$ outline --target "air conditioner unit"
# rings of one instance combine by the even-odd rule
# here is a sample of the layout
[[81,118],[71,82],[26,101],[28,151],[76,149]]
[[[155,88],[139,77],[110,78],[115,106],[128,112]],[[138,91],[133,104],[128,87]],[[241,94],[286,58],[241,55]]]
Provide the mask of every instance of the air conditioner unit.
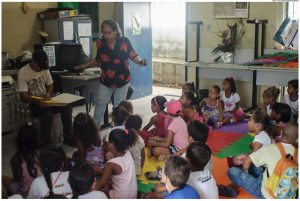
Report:
[[247,2],[218,2],[214,3],[214,18],[248,18],[249,16],[249,3]]

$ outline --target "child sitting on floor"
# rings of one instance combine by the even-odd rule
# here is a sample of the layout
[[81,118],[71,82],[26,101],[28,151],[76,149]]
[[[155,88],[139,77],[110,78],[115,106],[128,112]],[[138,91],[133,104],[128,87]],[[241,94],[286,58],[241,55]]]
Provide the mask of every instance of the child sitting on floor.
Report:
[[273,105],[277,102],[278,97],[280,93],[280,89],[274,86],[272,86],[264,90],[262,97],[263,95],[263,103],[260,104],[259,109],[264,112],[266,112],[270,117]]
[[12,170],[13,178],[8,177],[3,175],[2,181],[3,186],[9,195],[16,194],[20,194],[24,198],[26,198],[30,187],[33,180],[37,177],[41,175],[40,165],[38,160],[40,144],[39,141],[39,136],[40,134],[36,125],[30,122],[20,127],[18,134],[17,141],[16,139],[17,150],[11,159],[11,166]]
[[113,109],[112,115],[113,127],[107,131],[109,132],[105,133],[107,134],[102,136],[102,140],[104,141],[104,147],[106,144],[107,141],[108,143],[108,139],[111,131],[115,129],[125,129],[124,123],[129,114],[126,108],[125,108],[121,106],[117,106],[117,107]]
[[112,189],[109,190],[108,195],[109,193],[109,198],[114,199],[137,199],[137,185],[135,168],[133,159],[131,154],[129,150],[130,143],[130,139],[129,135],[131,135],[131,131],[126,132],[125,130],[121,129],[114,129],[109,136],[109,141],[107,145],[108,150],[113,154],[113,158],[107,161],[105,168],[100,180],[96,185],[96,189],[101,191],[106,188],[110,179],[112,182]]
[[195,120],[199,120],[197,121],[203,122],[203,116],[199,113],[201,113],[199,106],[199,101],[198,103],[197,99],[192,92],[184,92],[181,96],[179,100],[181,102],[182,106],[182,117],[186,122],[188,125],[191,121]]
[[200,197],[197,192],[194,188],[187,184],[186,184],[189,178],[190,172],[190,168],[188,162],[184,159],[178,156],[170,156],[165,162],[162,169],[162,177],[161,182],[165,184],[169,194],[164,197],[164,199],[199,199]]
[[[165,97],[161,96],[156,96],[152,98],[151,103],[151,109],[153,113],[156,113],[156,115],[151,118],[149,122],[143,129],[143,133],[142,138],[144,139],[145,143],[147,143],[149,138],[156,136],[163,138],[165,138],[167,134],[167,128],[171,121],[170,122],[169,118],[166,118],[167,114],[164,110],[165,108],[165,104],[167,101]],[[149,131],[149,130],[153,125],[154,127],[153,129]]]
[[[149,150],[152,154],[157,156],[162,155],[168,155],[173,154],[184,148],[188,147],[188,140],[187,138],[188,134],[187,130],[187,126],[185,122],[180,116],[180,112],[182,108],[180,101],[172,100],[174,101],[167,102],[167,112],[169,117],[173,119],[171,124],[169,125],[168,130],[167,136],[166,138],[162,138],[157,136],[149,139],[148,144],[150,148],[150,150]],[[152,146],[152,151],[151,149]]]
[[28,195],[27,199],[41,199],[54,194],[60,194],[65,196],[69,198],[72,197],[72,190],[70,186],[68,181],[69,173],[66,169],[66,157],[64,151],[62,147],[55,147],[53,148],[49,148],[45,150],[40,150],[39,160],[43,176],[42,175],[34,179],[31,185]]
[[209,147],[204,143],[200,142],[194,142],[188,146],[186,154],[186,158],[187,158],[191,167],[191,171],[188,182],[186,183],[188,184],[194,188],[202,199],[218,199],[219,197],[218,192],[218,188],[216,184],[216,182],[210,170],[206,169],[206,167],[211,159],[211,151]]
[[[248,127],[250,131],[255,133],[255,137],[252,143],[249,145],[252,150],[252,152],[256,152],[257,150],[261,149],[261,147],[268,145],[272,143],[272,139],[269,134],[272,130],[273,125],[270,118],[269,117],[265,112],[259,111],[255,111],[250,118],[248,123]],[[235,166],[239,166],[243,165],[243,164],[248,157],[248,155],[242,154],[232,158],[233,161],[231,163]],[[253,166],[252,165],[250,170],[252,175],[256,177],[258,177],[262,175],[263,171],[262,167],[258,167]]]
[[274,122],[275,120],[275,125],[272,131],[272,136],[275,141],[275,142],[279,142],[281,140],[282,132],[283,129],[286,123],[290,121],[291,113],[291,109],[288,104],[282,103],[275,103],[273,106],[271,116],[271,118]]
[[297,122],[298,116],[298,79],[296,79],[289,81],[288,84],[287,94],[284,96],[284,102],[289,105],[292,111],[292,114],[291,121],[293,121]]
[[130,115],[134,114],[133,113],[133,106],[131,102],[126,100],[124,100],[120,102],[119,105],[120,106],[124,107],[127,111],[129,114]]
[[107,199],[107,197],[103,192],[99,191],[95,191],[96,180],[96,176],[94,172],[93,167],[88,164],[84,162],[80,162],[73,166],[71,170],[70,171],[68,180],[70,184],[71,188],[73,192],[73,196],[72,199]]
[[259,111],[255,111],[250,118],[248,124],[249,131],[255,133],[255,137],[253,141],[250,145],[250,146],[254,153],[256,151],[263,146],[267,145],[272,143],[272,139],[270,136],[270,134],[272,130],[272,124],[271,120],[268,115],[264,112]]
[[204,123],[205,123],[216,128],[220,128],[218,127],[222,126],[223,118],[223,103],[220,99],[219,101],[220,93],[220,87],[216,85],[213,85],[210,89],[209,91],[208,98],[206,98],[201,102],[201,106],[200,107],[203,115]]
[[192,92],[194,95],[196,92],[196,91],[195,87],[194,82],[190,82],[192,83],[185,83],[182,87],[182,94],[186,92]]
[[[274,199],[275,198],[295,198],[298,190],[298,174],[292,169],[289,175],[286,179],[291,179],[286,183],[282,183],[279,187],[282,193],[278,193],[277,196],[273,194],[271,190],[268,190],[268,181],[274,173],[276,167],[281,159],[289,158],[296,162],[297,160],[296,156],[298,150],[293,145],[298,139],[298,125],[289,121],[286,125],[283,131],[282,139],[281,143],[267,145],[249,155],[243,165],[243,169],[235,167],[231,167],[228,171],[228,175],[234,184],[233,188],[237,190],[238,186],[245,189],[248,192],[258,198]],[[262,175],[258,177],[251,175],[249,169],[252,163],[257,167],[263,166],[267,168]],[[291,181],[296,181],[296,183],[290,182]]]
[[89,115],[85,113],[80,113],[74,118],[73,129],[74,136],[77,141],[77,151],[73,153],[72,159],[76,163],[85,161],[93,167],[96,174],[99,175],[102,173],[105,163],[104,154],[103,150],[101,146],[101,142],[100,138],[98,134],[98,128],[93,118]]
[[[188,138],[189,144],[196,142],[206,143],[208,136],[209,131],[208,126],[198,121],[192,121],[188,126]],[[167,190],[164,184],[155,184],[155,185],[152,192],[147,195],[147,198],[152,199],[162,199],[164,194]],[[210,159],[206,164],[204,168],[206,170],[211,171],[212,169],[212,157],[210,157]],[[186,152],[187,148],[184,148],[173,155],[181,155],[181,157],[186,158]],[[161,175],[159,171],[158,175]]]
[[129,149],[132,155],[134,162],[136,171],[136,175],[140,175],[142,167],[143,167],[145,159],[145,150],[144,152],[145,145],[144,141],[140,135],[137,133],[140,131],[142,123],[142,120],[140,116],[136,115],[129,115],[125,123],[125,128],[129,130],[134,130],[134,135],[131,135],[131,141]]
[[220,100],[222,100],[224,104],[224,118],[223,123],[234,123],[244,119],[248,117],[246,115],[240,106],[239,104],[240,100],[240,96],[239,95],[236,91],[236,87],[234,79],[231,77],[229,78],[225,78],[223,82],[223,91],[221,91],[220,96]]

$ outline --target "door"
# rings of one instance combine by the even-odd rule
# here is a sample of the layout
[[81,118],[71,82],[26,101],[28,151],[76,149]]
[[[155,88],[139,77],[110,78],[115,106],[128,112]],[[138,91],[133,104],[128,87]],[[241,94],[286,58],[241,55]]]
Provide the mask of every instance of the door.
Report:
[[152,50],[151,17],[150,15],[151,11],[151,2],[131,3],[123,2],[123,25],[122,29],[125,37],[129,39],[133,47],[140,57],[148,59],[148,66],[142,67],[130,61],[131,83],[135,90],[133,94],[132,99],[136,99],[142,97],[147,96],[152,94]]

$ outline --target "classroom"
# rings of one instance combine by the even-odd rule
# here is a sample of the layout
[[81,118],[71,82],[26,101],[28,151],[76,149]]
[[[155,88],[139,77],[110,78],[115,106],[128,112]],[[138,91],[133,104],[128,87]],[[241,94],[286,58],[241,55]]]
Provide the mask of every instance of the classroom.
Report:
[[292,0],[242,1],[152,1],[130,1],[79,1],[49,2],[45,1],[1,2],[2,42],[1,143],[1,199],[7,199],[295,199],[299,199],[298,154],[298,57],[299,1]]

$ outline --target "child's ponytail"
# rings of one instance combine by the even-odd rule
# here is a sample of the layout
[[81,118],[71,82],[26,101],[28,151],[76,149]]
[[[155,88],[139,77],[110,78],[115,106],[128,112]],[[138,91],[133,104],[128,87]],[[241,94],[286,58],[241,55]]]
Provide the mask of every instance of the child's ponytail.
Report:
[[62,150],[61,146],[60,148],[51,148],[44,150],[43,149],[40,153],[39,162],[40,160],[41,169],[46,181],[47,185],[49,189],[49,195],[52,196],[54,195],[53,191],[53,187],[51,179],[51,173],[53,173],[61,170],[64,164],[64,160],[65,160],[64,156],[61,151]]
[[127,134],[129,142],[129,147],[133,146],[136,142],[138,138],[138,134],[136,130],[134,129],[126,129],[125,132]]
[[255,123],[259,123],[262,124],[262,130],[263,130],[269,134],[272,132],[273,126],[274,126],[272,121],[268,115],[267,113],[266,113],[258,110],[254,112],[253,118]]
[[156,96],[154,97],[153,97],[151,101],[155,106],[159,106],[161,112],[162,111],[165,109],[165,104],[167,101],[167,99],[163,96]]
[[71,171],[69,172],[69,176],[68,180],[70,184],[73,194],[72,199],[78,199],[79,196],[88,193],[91,188],[91,187],[95,181],[95,174],[93,169],[92,166],[87,163],[83,162],[79,163],[78,163],[72,167]]

